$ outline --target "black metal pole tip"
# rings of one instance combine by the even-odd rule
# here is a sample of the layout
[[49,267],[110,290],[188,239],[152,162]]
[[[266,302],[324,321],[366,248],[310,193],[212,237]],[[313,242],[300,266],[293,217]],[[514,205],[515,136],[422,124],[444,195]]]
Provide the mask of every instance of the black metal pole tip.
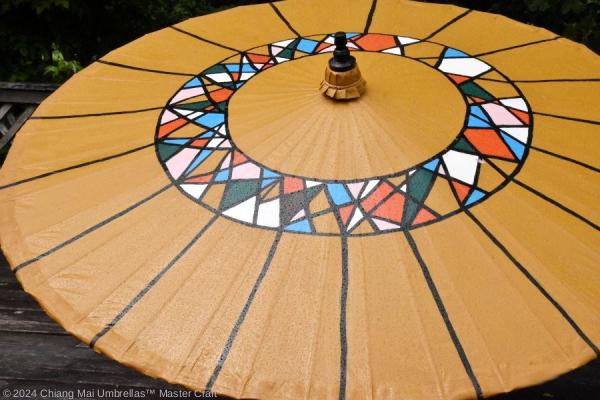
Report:
[[329,66],[332,71],[339,72],[349,71],[349,70],[353,69],[356,64],[356,59],[351,55],[349,50],[347,46],[347,40],[345,32],[336,32],[334,36],[334,40],[336,48],[333,53],[333,57],[329,61]]

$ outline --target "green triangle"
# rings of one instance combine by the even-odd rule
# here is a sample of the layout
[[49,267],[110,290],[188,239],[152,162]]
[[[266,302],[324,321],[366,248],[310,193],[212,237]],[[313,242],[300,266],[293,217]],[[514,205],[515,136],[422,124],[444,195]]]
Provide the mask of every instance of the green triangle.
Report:
[[256,195],[260,189],[260,180],[243,180],[241,181],[231,181],[227,183],[220,207],[222,210],[227,209],[236,204]]
[[422,200],[427,195],[435,177],[434,173],[426,169],[422,168],[413,173],[410,177],[407,184],[407,192],[408,196],[417,200]]
[[402,225],[408,226],[410,223],[415,217],[419,209],[419,203],[418,203],[407,197],[405,200],[404,211],[402,219]]
[[160,159],[164,162],[165,161],[176,153],[181,147],[181,146],[162,143],[158,145],[158,151]]
[[177,108],[189,110],[193,110],[197,111],[202,110],[211,105],[213,104],[209,101],[202,101],[200,102],[191,103],[185,104],[181,104],[177,105]]
[[462,151],[468,152],[472,153],[477,151],[471,146],[471,144],[466,141],[465,138],[461,137],[452,147],[452,149]]
[[462,92],[468,96],[474,96],[490,101],[494,99],[492,95],[476,84],[472,81],[468,81],[458,86]]

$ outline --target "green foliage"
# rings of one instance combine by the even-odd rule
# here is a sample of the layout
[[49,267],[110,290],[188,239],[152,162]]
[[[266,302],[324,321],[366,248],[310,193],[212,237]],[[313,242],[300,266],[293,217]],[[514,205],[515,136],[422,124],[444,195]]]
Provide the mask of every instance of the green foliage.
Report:
[[[265,2],[257,0],[6,0],[0,0],[0,80],[62,82],[82,67],[87,65],[112,50],[147,33],[173,24],[190,17],[204,14],[237,5]],[[483,11],[499,13],[521,21],[544,27],[556,33],[586,44],[596,52],[600,51],[600,0],[432,0],[436,2],[451,3]]]

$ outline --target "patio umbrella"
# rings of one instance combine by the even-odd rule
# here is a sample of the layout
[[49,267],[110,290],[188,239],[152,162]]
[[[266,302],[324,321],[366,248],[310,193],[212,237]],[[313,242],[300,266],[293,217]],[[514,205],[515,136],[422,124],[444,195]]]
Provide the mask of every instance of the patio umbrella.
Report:
[[144,373],[192,388],[243,398],[288,399],[446,399],[479,398],[548,380],[600,355],[600,264],[598,147],[600,143],[600,59],[585,47],[549,32],[498,16],[451,6],[401,1],[332,1],[301,0],[241,7],[186,21],[145,36],[106,55],[68,81],[41,105],[16,138],[0,177],[0,229],[2,248],[22,285],[66,329],[98,351]]

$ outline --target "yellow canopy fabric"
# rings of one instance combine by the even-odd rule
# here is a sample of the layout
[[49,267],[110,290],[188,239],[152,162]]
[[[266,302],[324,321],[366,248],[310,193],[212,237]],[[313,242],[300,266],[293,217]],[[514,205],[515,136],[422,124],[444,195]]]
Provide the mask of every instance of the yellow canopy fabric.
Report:
[[[59,324],[96,350],[146,374],[188,387],[243,398],[280,399],[478,399],[550,379],[600,356],[600,224],[598,151],[600,147],[600,58],[584,47],[549,32],[498,16],[451,6],[392,0],[290,1],[242,7],[192,19],[143,37],[112,52],[73,77],[43,103],[19,133],[0,173],[0,239],[3,250],[22,285]],[[368,86],[365,95],[353,102],[333,102],[318,91],[336,31],[344,31]]]

